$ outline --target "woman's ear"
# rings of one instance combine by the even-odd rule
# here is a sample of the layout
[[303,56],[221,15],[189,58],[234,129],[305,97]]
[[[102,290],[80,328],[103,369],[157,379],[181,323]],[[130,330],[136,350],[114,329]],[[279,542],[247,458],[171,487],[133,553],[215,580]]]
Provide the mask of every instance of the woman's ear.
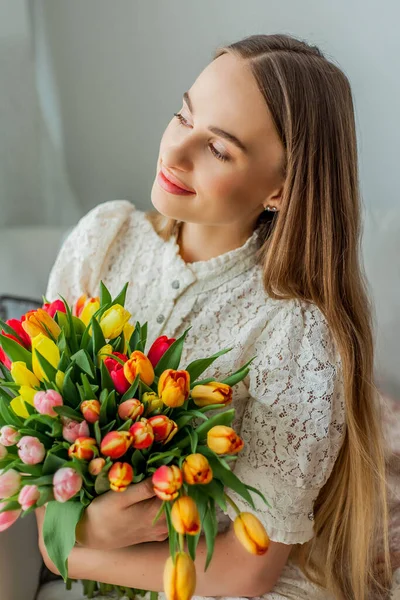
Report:
[[270,207],[276,209],[276,211],[280,211],[281,205],[284,187],[283,189],[283,186],[276,190],[265,199],[263,203],[264,208]]

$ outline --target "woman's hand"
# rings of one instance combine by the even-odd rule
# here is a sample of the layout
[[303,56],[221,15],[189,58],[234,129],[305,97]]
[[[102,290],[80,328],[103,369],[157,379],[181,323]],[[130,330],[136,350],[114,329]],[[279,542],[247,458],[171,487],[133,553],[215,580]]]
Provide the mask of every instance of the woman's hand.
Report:
[[168,535],[168,529],[164,513],[153,527],[152,522],[163,502],[154,494],[151,477],[136,484],[132,484],[123,492],[109,491],[95,498],[85,510],[76,528],[76,539],[78,544],[90,548],[97,548],[105,550],[125,547],[145,542],[158,541],[164,541]]
[[[153,527],[152,522],[163,502],[155,496],[150,477],[139,483],[130,485],[124,492],[109,491],[95,498],[85,510],[76,527],[76,540],[79,545],[89,548],[95,548],[107,550],[125,547],[145,542],[158,541],[164,541],[168,536],[168,529],[164,513]],[[35,509],[39,533],[39,546],[44,559],[46,561],[42,530],[45,511],[45,506]]]

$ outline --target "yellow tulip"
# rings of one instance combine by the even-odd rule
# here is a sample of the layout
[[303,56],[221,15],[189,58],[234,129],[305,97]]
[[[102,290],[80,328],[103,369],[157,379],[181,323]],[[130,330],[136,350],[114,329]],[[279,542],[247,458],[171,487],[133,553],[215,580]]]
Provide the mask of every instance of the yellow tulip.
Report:
[[79,317],[87,327],[88,323],[89,324],[92,317],[100,308],[100,303],[98,298],[90,298],[85,304],[83,309],[80,313]]
[[27,368],[26,364],[22,361],[17,361],[12,363],[11,370],[11,375],[16,383],[22,386],[27,386],[32,387],[39,386],[40,384],[39,380],[34,373]]
[[129,323],[126,323],[123,329],[124,338],[125,340],[124,350],[123,354],[127,354],[128,350],[128,341],[131,337],[135,329],[135,326],[128,322]]
[[155,373],[152,364],[146,355],[140,351],[134,351],[130,356],[129,360],[124,364],[123,371],[126,378],[131,385],[139,373],[140,378],[146,385],[151,386],[154,381]]
[[145,392],[142,396],[142,401],[147,403],[145,414],[146,416],[155,411],[163,408],[164,404],[161,398],[154,392]]
[[122,332],[126,324],[131,317],[131,315],[125,308],[120,305],[114,305],[106,311],[102,316],[100,320],[100,326],[102,330],[103,334],[106,339],[113,339],[118,337]]
[[165,564],[163,578],[164,592],[168,600],[190,600],[195,591],[196,585],[196,573],[195,566],[190,556],[184,552],[178,552],[175,556],[175,566],[172,557],[168,558]]
[[207,434],[207,446],[217,454],[234,454],[240,452],[244,446],[244,442],[230,426],[218,425],[210,429]]
[[45,310],[39,308],[36,310],[30,311],[25,315],[25,319],[22,323],[22,327],[32,339],[41,333],[47,337],[53,336],[56,341],[61,331],[59,326],[56,322]]
[[97,356],[98,362],[98,366],[100,367],[101,366],[101,362],[105,360],[108,356],[106,356],[112,354],[114,350],[111,344],[105,344],[98,352]]
[[35,389],[29,386],[21,386],[19,390],[20,395],[24,401],[34,406],[34,397],[38,391],[38,390]]
[[232,402],[232,389],[229,385],[215,381],[205,384],[197,385],[191,390],[191,395],[197,407],[203,407],[214,404],[220,404],[226,406]]
[[158,384],[158,395],[168,407],[176,408],[182,406],[188,397],[190,389],[190,374],[185,370],[180,370],[166,369],[160,376]]
[[29,414],[25,406],[25,403],[21,396],[18,396],[13,399],[10,403],[10,405],[15,414],[23,418],[25,418],[29,417]]
[[171,519],[173,527],[178,533],[182,534],[197,535],[200,531],[201,528],[199,512],[195,501],[190,496],[181,496],[175,500],[171,510]]
[[32,339],[32,355],[33,371],[40,381],[48,380],[47,379],[39,363],[36,353],[37,350],[54,368],[57,368],[60,358],[60,353],[56,344],[43,334],[39,334]]
[[59,370],[58,370],[56,375],[55,382],[60,391],[62,390],[65,377],[65,373]]
[[248,552],[257,555],[261,555],[265,554],[269,546],[269,538],[264,527],[258,518],[250,512],[242,512],[234,519],[234,530],[237,538]]

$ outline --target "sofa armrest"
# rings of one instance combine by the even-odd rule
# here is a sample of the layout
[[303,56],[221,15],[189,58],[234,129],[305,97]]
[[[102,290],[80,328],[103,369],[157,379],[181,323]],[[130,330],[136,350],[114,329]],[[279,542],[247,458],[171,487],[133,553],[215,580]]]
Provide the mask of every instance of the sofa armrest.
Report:
[[38,588],[40,572],[43,562],[38,546],[38,535],[35,515],[33,512],[17,520],[13,526],[0,534],[0,566],[1,600],[34,600]]

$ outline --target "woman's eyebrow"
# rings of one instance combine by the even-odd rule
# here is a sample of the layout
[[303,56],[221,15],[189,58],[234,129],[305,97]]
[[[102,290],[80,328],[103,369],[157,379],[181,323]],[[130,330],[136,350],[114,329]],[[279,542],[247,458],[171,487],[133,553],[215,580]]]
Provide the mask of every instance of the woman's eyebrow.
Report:
[[[209,130],[217,135],[226,139],[234,144],[245,153],[248,153],[248,148],[234,135],[214,126],[208,126]],[[184,99],[192,115],[194,115],[193,105],[188,90],[183,95],[183,99]]]

